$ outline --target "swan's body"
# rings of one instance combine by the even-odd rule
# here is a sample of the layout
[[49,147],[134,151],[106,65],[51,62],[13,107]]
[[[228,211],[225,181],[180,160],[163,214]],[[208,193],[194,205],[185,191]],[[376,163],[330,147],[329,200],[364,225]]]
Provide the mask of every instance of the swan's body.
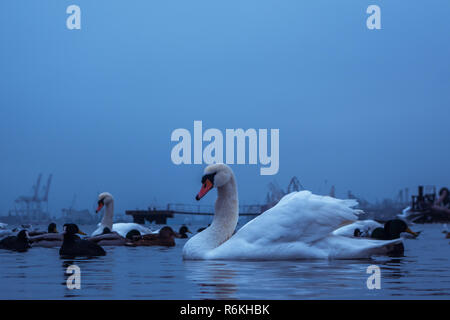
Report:
[[[357,210],[352,208],[358,203],[354,200],[341,200],[325,196],[314,195],[308,191],[294,192],[284,196],[276,206],[263,213],[245,225],[233,235],[238,219],[238,202],[236,182],[233,174],[230,168],[223,164],[217,164],[206,167],[205,172],[205,177],[212,176],[213,184],[218,190],[218,196],[215,206],[215,215],[210,227],[192,237],[185,245],[183,249],[183,259],[248,260],[280,260],[303,259],[342,259],[367,258],[375,254],[386,254],[394,244],[401,242],[401,240],[384,241],[359,238],[351,238],[337,235],[333,235],[333,231],[347,221],[356,219]],[[208,188],[206,180],[199,194],[198,199],[206,193],[203,189]]]
[[149,234],[154,233],[151,229],[136,223],[113,223],[114,205],[114,200],[111,194],[104,192],[99,195],[99,206],[96,212],[100,211],[103,206],[105,206],[105,212],[103,217],[97,228],[90,236],[96,236],[104,233],[105,228],[109,228],[109,231],[117,232],[121,236],[125,238],[128,232],[132,230],[138,230],[142,234]]
[[105,227],[107,227],[114,232],[116,232],[123,237],[126,237],[127,233],[132,230],[137,230],[142,234],[149,234],[154,233],[152,230],[139,224],[135,223],[116,223],[112,224],[112,228],[104,225],[105,224],[99,223],[97,229],[93,232],[91,236],[94,236],[102,234]]

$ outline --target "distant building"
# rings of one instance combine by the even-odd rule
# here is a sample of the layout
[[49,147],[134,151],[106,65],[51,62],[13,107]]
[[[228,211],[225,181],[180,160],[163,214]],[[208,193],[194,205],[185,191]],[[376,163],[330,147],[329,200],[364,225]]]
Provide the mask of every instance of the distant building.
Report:
[[99,217],[95,217],[86,209],[82,210],[68,209],[62,209],[62,218],[64,222],[69,222],[83,225],[84,224],[94,224],[98,222]]

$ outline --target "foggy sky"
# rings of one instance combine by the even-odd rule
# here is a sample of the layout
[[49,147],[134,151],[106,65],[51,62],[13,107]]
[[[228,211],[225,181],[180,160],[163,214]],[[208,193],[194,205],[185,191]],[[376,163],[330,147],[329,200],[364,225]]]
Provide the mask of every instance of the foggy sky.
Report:
[[[174,142],[169,141],[173,130],[183,127],[193,132],[193,120],[201,120],[205,129],[263,128],[280,130],[280,169],[276,176],[261,176],[257,165],[234,166],[241,203],[250,204],[264,201],[268,182],[276,181],[283,189],[295,174],[305,187],[315,192],[328,193],[330,186],[335,184],[338,197],[346,197],[347,190],[371,200],[394,196],[402,187],[416,188],[417,184],[444,186],[450,184],[450,41],[450,3],[446,1],[356,1],[238,0],[216,1],[204,0],[98,1],[23,1],[3,0],[0,6],[0,214],[6,214],[18,196],[29,194],[39,172],[54,175],[50,196],[51,213],[58,216],[61,208],[70,206],[73,196],[77,195],[75,208],[91,210],[98,192],[108,191],[116,197],[116,212],[170,202],[193,203],[205,165],[173,165],[170,156]],[[366,9],[371,3],[381,6],[382,30],[371,31],[366,28]],[[82,12],[82,30],[66,29],[66,7],[72,4],[80,5]],[[216,194],[210,194],[201,201],[205,204],[213,203]]]

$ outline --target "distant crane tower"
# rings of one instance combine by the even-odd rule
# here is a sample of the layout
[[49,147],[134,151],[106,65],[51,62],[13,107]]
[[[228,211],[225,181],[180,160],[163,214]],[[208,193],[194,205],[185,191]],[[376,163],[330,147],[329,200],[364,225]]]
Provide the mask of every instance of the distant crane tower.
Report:
[[336,186],[332,185],[330,191],[329,196],[335,198],[335,187]]
[[47,183],[44,187],[43,190],[44,194],[42,200],[46,205],[46,210],[48,213],[48,198],[51,184],[52,180],[52,174],[50,174],[48,178]]
[[268,186],[269,190],[266,195],[266,204],[262,206],[263,211],[267,210],[275,205],[280,201],[282,197],[289,193],[296,191],[305,190],[305,189],[296,176],[292,177],[288,185],[287,190],[286,192],[275,183],[271,182]]
[[42,177],[42,174],[39,174],[37,182],[35,186],[33,186],[34,192],[33,196],[31,200],[33,201],[37,201],[38,199],[40,185]]
[[[45,221],[49,219],[48,208],[48,197],[52,179],[52,174],[50,174],[48,178],[47,183],[43,188],[43,197],[39,197],[39,194],[42,177],[42,174],[39,174],[36,184],[32,188],[33,192],[33,196],[19,196],[15,201],[15,206],[14,211],[17,217],[18,216],[24,221],[31,222],[29,221],[38,222]],[[41,205],[45,205],[45,210],[44,212]]]
[[408,188],[404,188],[404,189],[399,190],[397,197],[397,202],[403,204],[405,204],[409,202],[410,201],[409,196],[409,190]]
[[44,187],[44,195],[42,199],[45,203],[46,202],[48,201],[48,197],[51,184],[52,180],[52,174],[50,174],[48,178],[47,183]]
[[294,177],[292,177],[288,186],[287,191],[288,194],[295,191],[306,190],[295,175]]

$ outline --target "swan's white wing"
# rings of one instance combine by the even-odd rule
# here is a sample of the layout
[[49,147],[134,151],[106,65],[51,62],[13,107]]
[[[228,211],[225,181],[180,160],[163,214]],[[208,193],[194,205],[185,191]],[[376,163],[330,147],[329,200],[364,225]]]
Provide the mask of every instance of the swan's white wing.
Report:
[[[282,198],[278,204],[243,226],[234,236],[217,248],[208,252],[206,258],[211,259],[291,259],[314,258],[324,258],[329,257],[331,251],[346,250],[337,244],[334,250],[325,245],[319,246],[320,242],[329,237],[331,233],[343,224],[356,219],[358,211],[352,208],[358,203],[354,200],[341,200],[326,196],[313,195],[310,191],[302,191],[289,194]],[[343,240],[338,242],[342,244]],[[357,246],[363,243],[359,242]]]
[[333,231],[333,235],[336,235],[349,237],[353,237],[355,229],[359,229],[363,234],[365,236],[370,236],[371,232],[375,229],[379,227],[383,228],[383,225],[373,220],[360,220],[362,221],[357,221],[339,228],[337,230]]
[[245,225],[236,233],[235,237],[242,237],[251,243],[258,242],[264,243],[300,241],[309,244],[325,237],[343,224],[357,219],[357,210],[351,208],[357,205],[356,200],[342,200],[326,196],[315,195],[308,191],[300,191],[291,193],[282,198],[277,205],[260,215]]

